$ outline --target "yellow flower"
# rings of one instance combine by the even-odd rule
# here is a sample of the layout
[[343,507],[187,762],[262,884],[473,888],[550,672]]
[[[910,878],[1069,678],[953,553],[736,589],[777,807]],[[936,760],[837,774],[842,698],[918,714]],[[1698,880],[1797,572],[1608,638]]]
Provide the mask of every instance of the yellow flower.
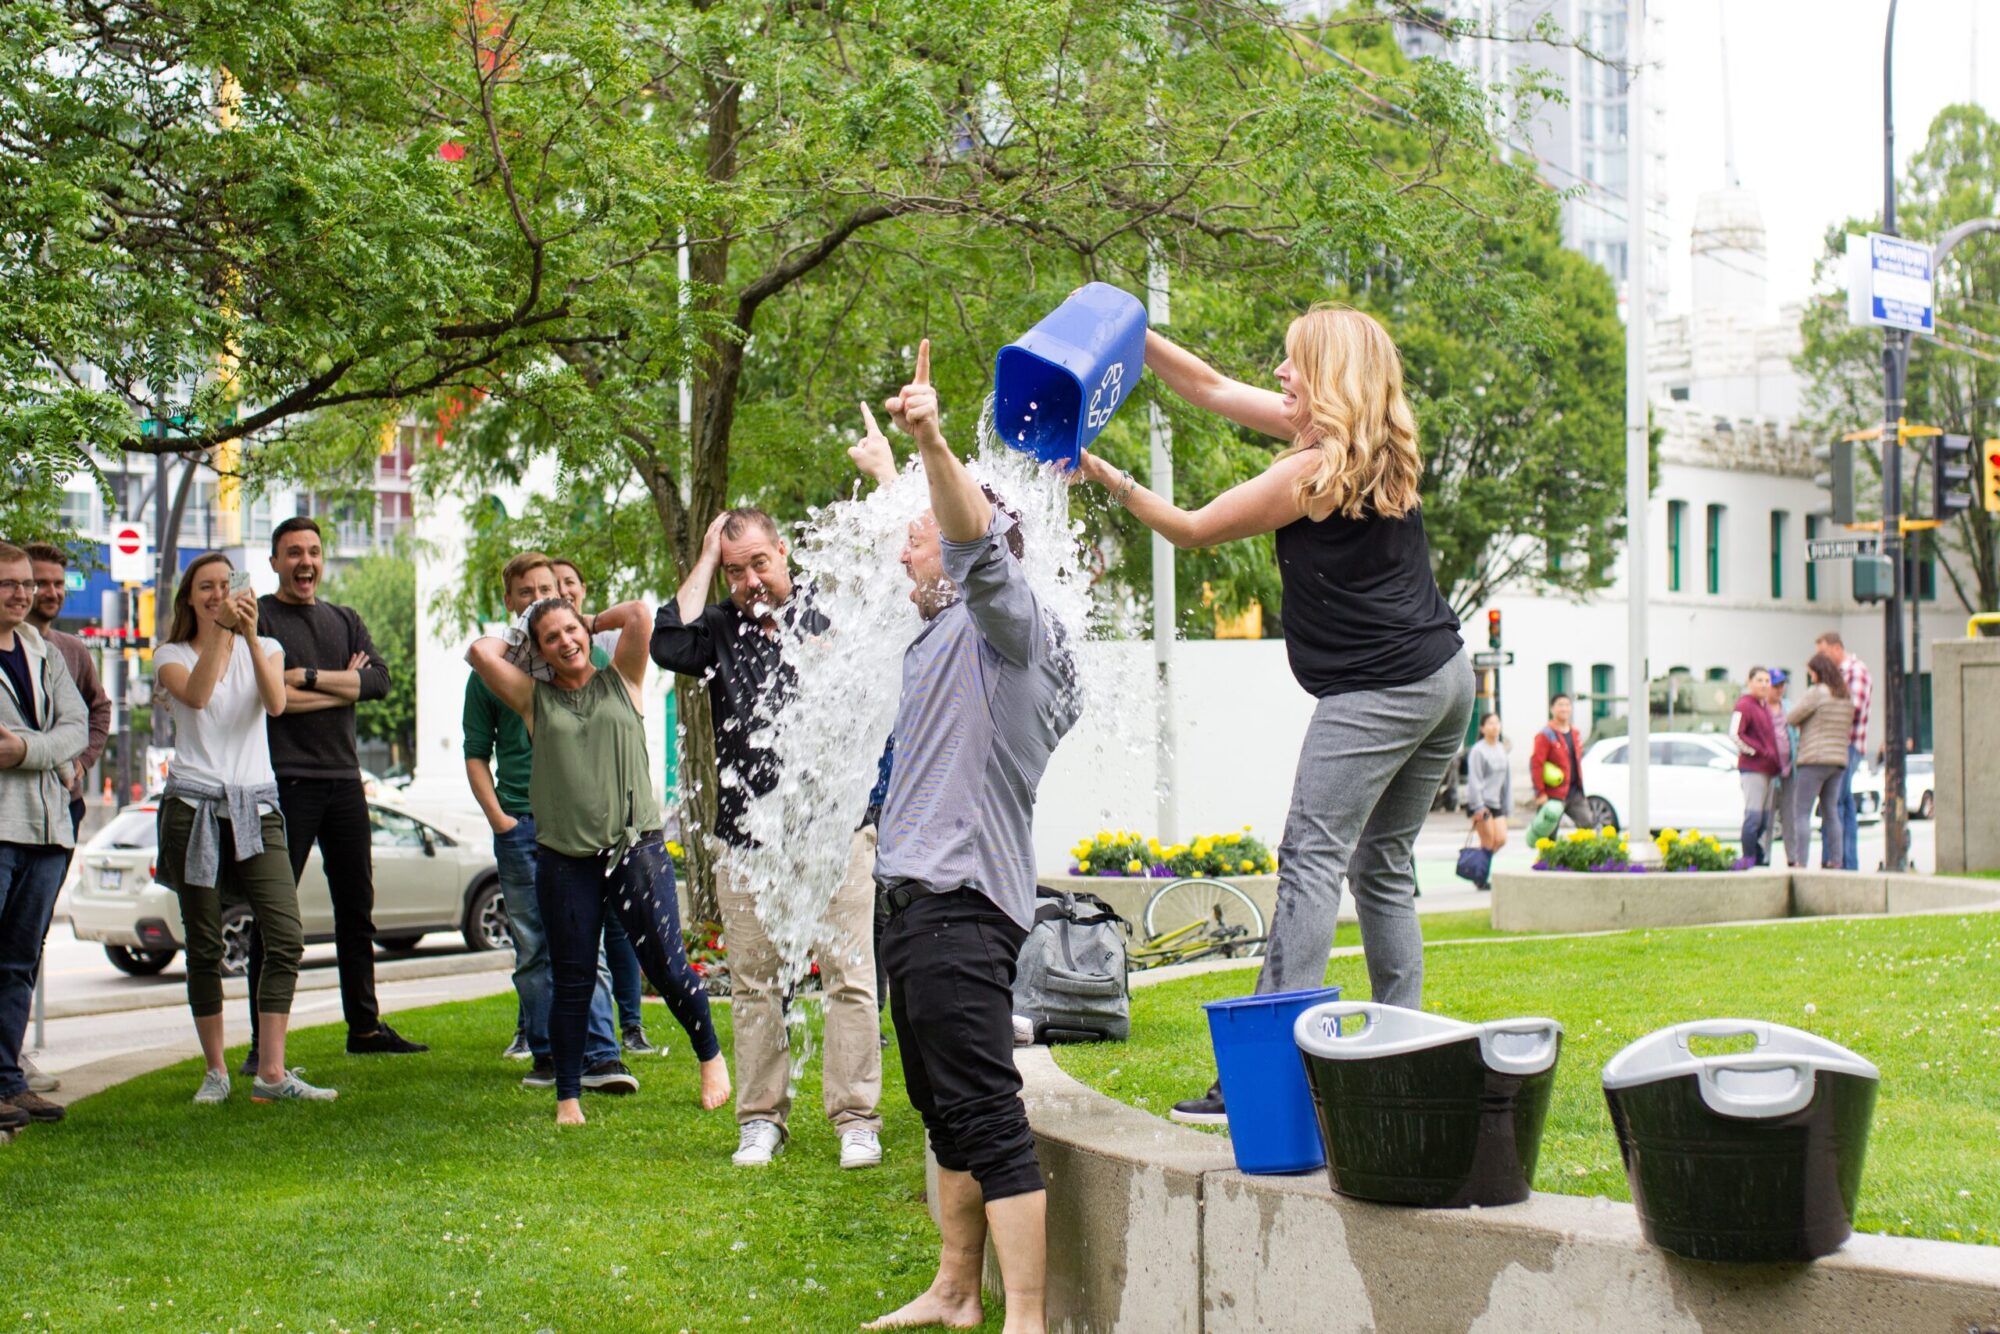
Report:
[[1108,829],[1100,829],[1096,836],[1097,840],[1101,842],[1109,842],[1112,836]]
[[1126,870],[1128,874],[1136,875],[1140,874],[1143,869],[1142,863],[1137,859],[1132,859],[1126,865]]
[[1616,836],[1618,831],[1614,825],[1606,824],[1598,831],[1601,836],[1609,838]]
[[1250,860],[1245,859],[1240,862],[1239,869],[1246,874],[1255,871],[1255,863]]
[[671,857],[678,858],[684,857],[685,853],[683,846],[677,841],[669,840],[666,844],[667,849]]
[[1672,841],[1679,836],[1679,831],[1672,828],[1664,828],[1658,836],[1658,840],[1662,842]]
[[1240,834],[1234,833],[1224,836],[1224,842],[1230,845],[1234,845],[1240,842],[1241,838]]
[[1086,858],[1080,860],[1078,866],[1079,873],[1088,873],[1091,868],[1089,860]]
[[1264,869],[1267,874],[1276,872],[1277,867],[1277,863],[1274,856],[1266,856]]
[[1539,851],[1549,851],[1557,846],[1556,842],[1550,838],[1545,837],[1537,840],[1535,847]]

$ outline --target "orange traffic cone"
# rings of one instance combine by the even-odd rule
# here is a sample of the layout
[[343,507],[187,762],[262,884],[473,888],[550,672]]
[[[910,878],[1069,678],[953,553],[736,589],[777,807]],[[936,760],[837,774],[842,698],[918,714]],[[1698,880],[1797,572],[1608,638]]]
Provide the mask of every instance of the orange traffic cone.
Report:
[[114,805],[114,783],[112,778],[108,776],[103,780],[102,803],[108,807]]

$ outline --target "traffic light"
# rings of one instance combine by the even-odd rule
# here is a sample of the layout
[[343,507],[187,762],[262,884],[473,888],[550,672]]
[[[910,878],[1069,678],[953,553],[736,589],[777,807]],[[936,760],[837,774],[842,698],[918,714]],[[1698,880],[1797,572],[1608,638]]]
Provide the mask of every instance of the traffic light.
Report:
[[1982,497],[1984,509],[1990,513],[2000,514],[2000,439],[1993,439],[1985,442],[1982,449],[1983,475]]
[[1487,614],[1489,645],[1491,649],[1498,650],[1502,644],[1501,614],[1500,610],[1490,610]]
[[1972,472],[1970,456],[1972,442],[1968,436],[1944,434],[1935,439],[1932,451],[1932,517],[1941,524],[1970,508],[1972,501],[1969,484]]
[[1854,445],[1852,441],[1840,440],[1813,448],[1813,458],[1826,464],[1826,470],[1815,475],[1814,484],[1827,491],[1830,499],[1830,516],[1833,523],[1840,525],[1851,525],[1855,520],[1854,469]]

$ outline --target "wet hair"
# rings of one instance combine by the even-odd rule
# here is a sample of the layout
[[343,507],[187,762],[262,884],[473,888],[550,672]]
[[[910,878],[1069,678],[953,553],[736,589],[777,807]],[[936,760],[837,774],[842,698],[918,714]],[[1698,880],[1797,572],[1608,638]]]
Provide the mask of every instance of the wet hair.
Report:
[[192,593],[198,571],[210,564],[219,563],[233,570],[233,566],[224,553],[215,550],[197,557],[181,572],[173,594],[171,619],[167,640],[169,644],[193,641],[198,630],[198,621],[192,606]]
[[28,543],[25,548],[26,557],[32,562],[55,563],[67,569],[70,563],[69,553],[61,547],[46,543]]
[[1850,699],[1850,692],[1841,670],[1827,653],[1820,652],[1815,654],[1808,660],[1807,669],[1815,678],[1818,684],[1825,686],[1836,699]]
[[582,624],[581,614],[565,599],[560,596],[540,599],[527,611],[527,628],[530,645],[538,651],[540,647],[539,630],[541,623],[549,613],[559,610],[567,612]]
[[309,516],[298,515],[280,522],[272,531],[271,540],[271,551],[273,556],[277,555],[284,537],[294,532],[309,531],[316,536],[321,536],[321,531],[316,521]]
[[741,539],[749,529],[761,529],[775,543],[782,540],[776,523],[766,511],[754,506],[733,507],[726,511],[720,534],[732,540]]
[[1024,559],[1025,541],[1020,525],[1021,514],[988,485],[981,483],[981,492],[996,509],[1013,521],[1013,525],[1006,533],[1006,543],[1012,555],[1018,560]]

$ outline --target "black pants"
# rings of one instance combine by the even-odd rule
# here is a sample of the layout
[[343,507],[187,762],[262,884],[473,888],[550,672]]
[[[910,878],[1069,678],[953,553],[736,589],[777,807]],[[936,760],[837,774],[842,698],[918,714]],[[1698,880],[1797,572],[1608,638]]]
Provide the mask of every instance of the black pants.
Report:
[[918,893],[905,907],[893,908],[883,933],[881,955],[888,970],[891,1014],[902,1060],[907,1095],[923,1119],[933,1154],[943,1169],[972,1174],[988,1202],[1044,1189],[1013,1055],[1012,986],[1026,932],[987,897],[972,888],[941,894]]
[[607,908],[618,915],[644,972],[682,1026],[698,1061],[709,1061],[721,1052],[704,985],[687,960],[679,919],[672,864],[659,833],[653,831],[613,865],[608,853],[576,858],[539,845],[536,860],[536,892],[549,952],[552,986],[548,1031],[558,1100],[579,1097],[589,1007],[598,982],[597,966]]
[[[381,1026],[375,991],[371,830],[362,782],[359,777],[330,779],[280,777],[278,784],[294,883],[299,880],[312,847],[318,842],[334,918],[336,957],[344,1015],[350,1035],[371,1034]],[[256,1046],[257,1004],[264,942],[254,922],[248,940],[248,990],[251,1000],[252,1046]]]

